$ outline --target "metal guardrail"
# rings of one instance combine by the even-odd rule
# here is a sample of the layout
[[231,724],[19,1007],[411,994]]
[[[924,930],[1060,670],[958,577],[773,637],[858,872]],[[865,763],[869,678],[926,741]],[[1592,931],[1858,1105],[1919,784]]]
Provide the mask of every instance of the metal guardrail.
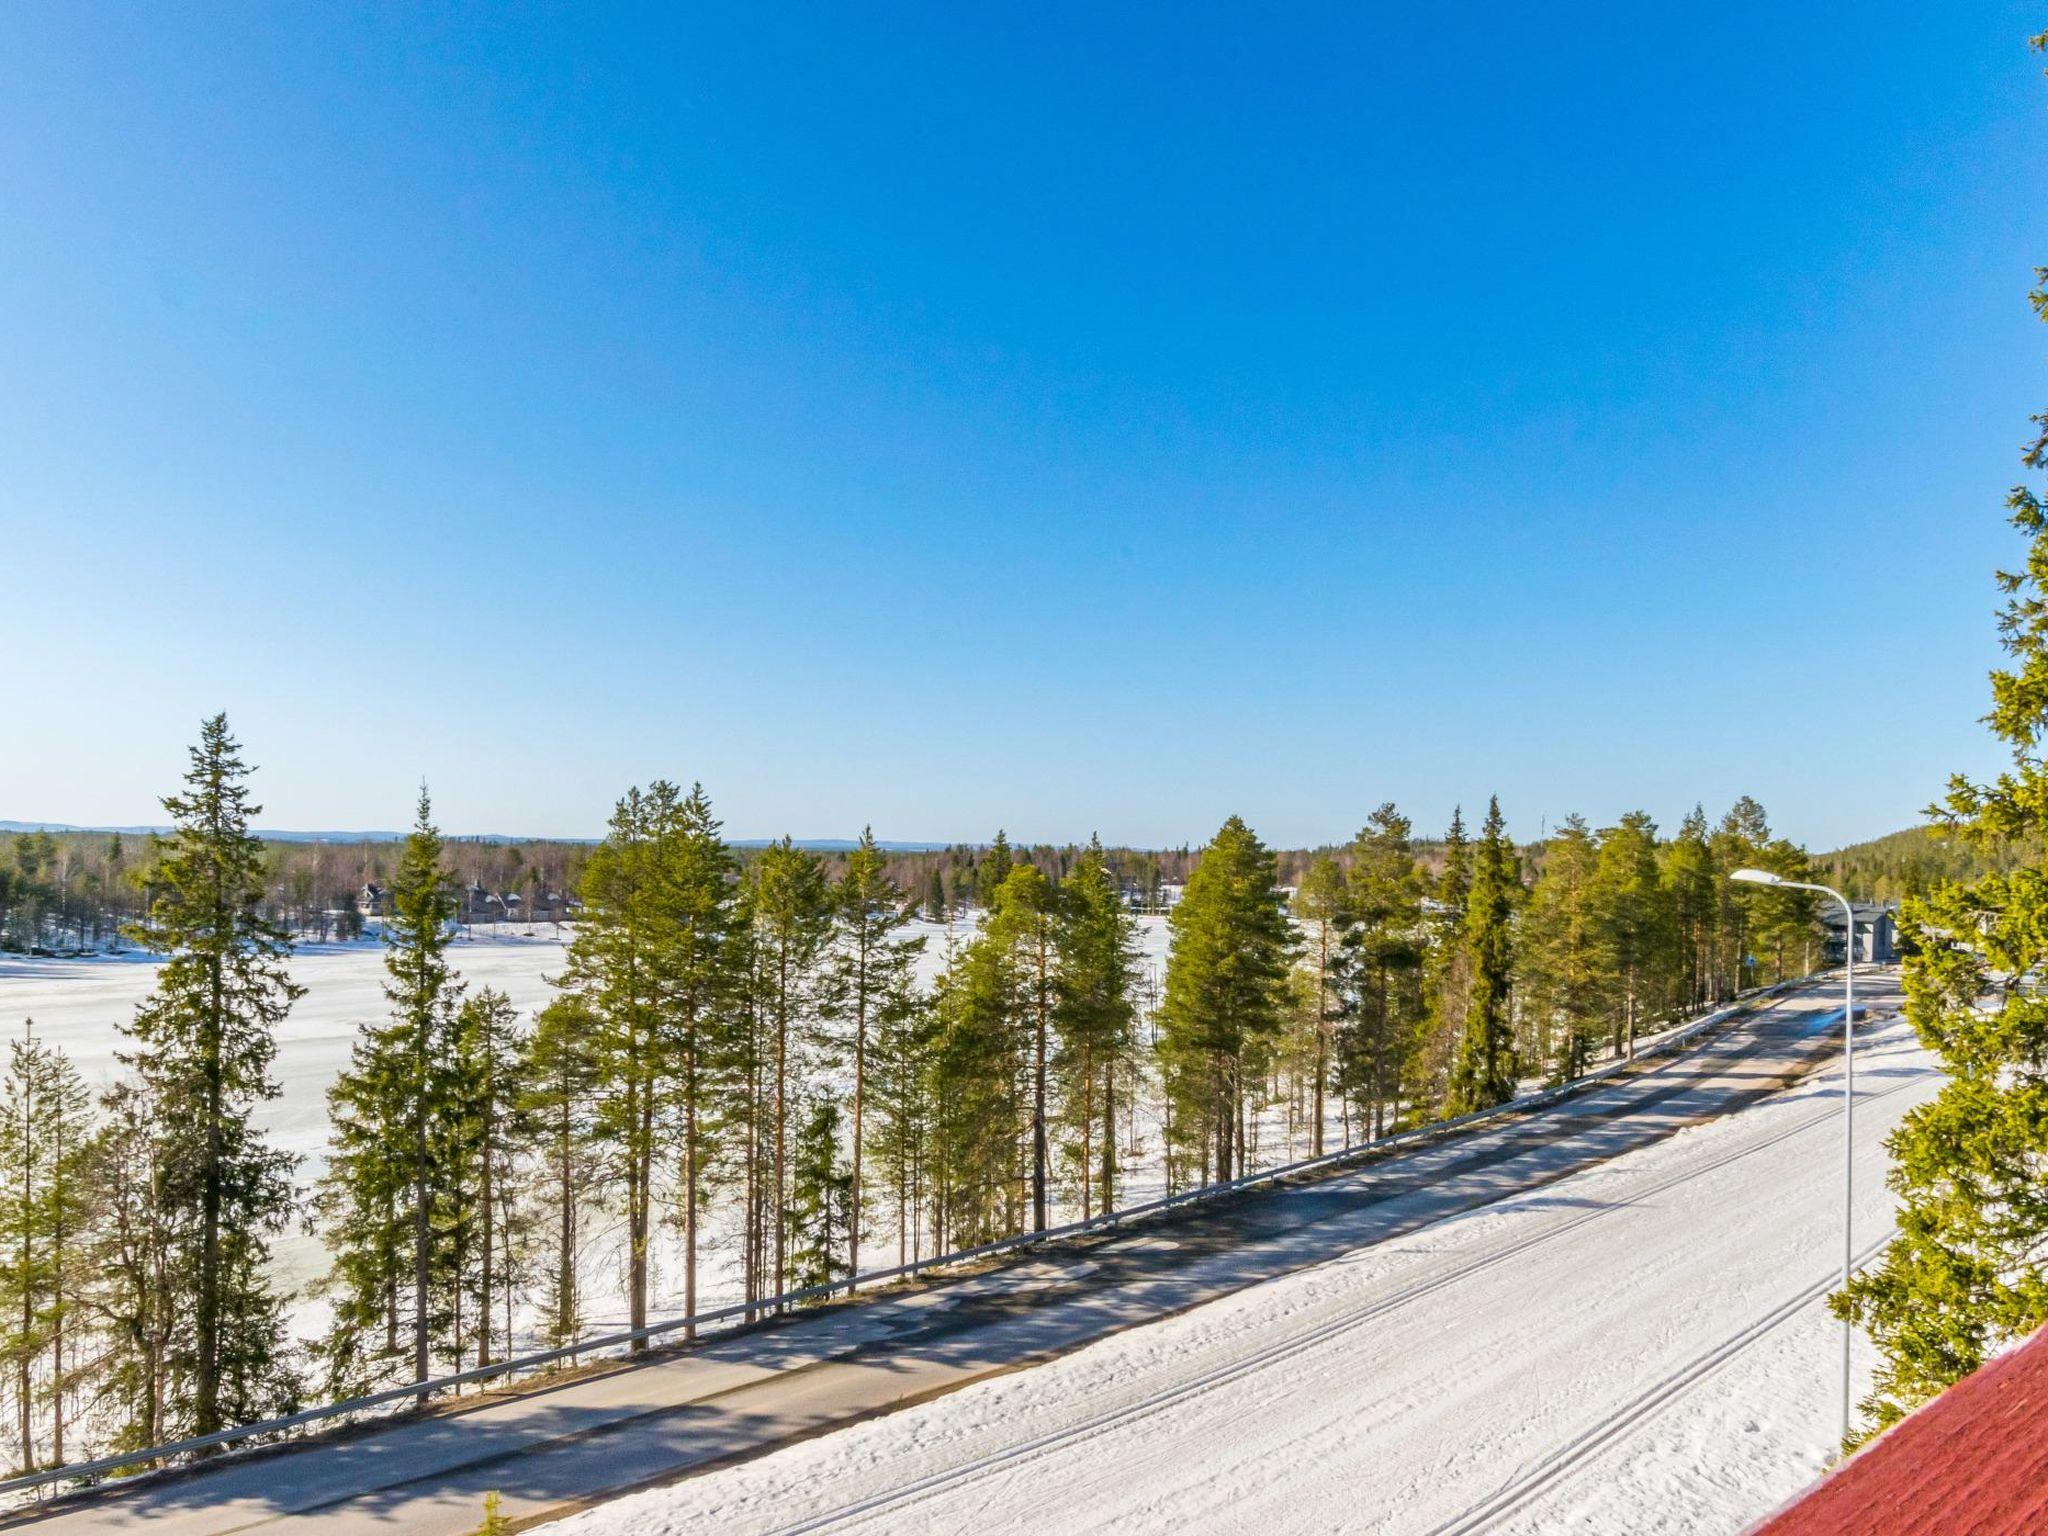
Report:
[[774,1296],[587,1339],[421,1382],[414,1382],[251,1424],[0,1481],[0,1498],[60,1483],[93,1484],[127,1468],[168,1463],[242,1442],[281,1436],[317,1423],[343,1419],[409,1400],[419,1401],[466,1386],[633,1347],[655,1339],[738,1321],[749,1321],[799,1305],[1037,1245],[1053,1243],[1258,1187],[1378,1156],[1389,1149],[1428,1141],[1484,1122],[1523,1114],[1600,1085],[1646,1058],[1670,1053],[1762,1000],[1817,980],[1820,974],[1742,993],[1728,1006],[1640,1042],[1635,1056],[1617,1059],[1579,1077],[1482,1110],[1417,1127],[1334,1152],[1180,1192],[1089,1218]]

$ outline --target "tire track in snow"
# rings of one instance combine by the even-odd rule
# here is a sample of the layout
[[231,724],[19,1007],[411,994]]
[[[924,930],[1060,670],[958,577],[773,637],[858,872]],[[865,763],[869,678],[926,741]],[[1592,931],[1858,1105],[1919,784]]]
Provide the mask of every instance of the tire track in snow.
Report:
[[[1430,1529],[1426,1536],[1469,1536],[1518,1511],[1638,1425],[1650,1419],[1747,1348],[1828,1294],[1838,1283],[1838,1275],[1832,1271],[1692,1360],[1516,1476],[1486,1499],[1451,1520]],[[1898,1234],[1894,1226],[1856,1256],[1853,1267],[1859,1270],[1886,1248]]]
[[[774,1529],[773,1536],[802,1536],[909,1506],[923,1499],[1010,1469],[1105,1432],[1141,1421],[1195,1397],[1324,1345],[1396,1310],[1610,1216],[1836,1120],[1840,1109],[1831,1106],[1769,1135],[1655,1183],[1618,1202],[1576,1215],[1473,1259],[1458,1261],[1412,1282],[1376,1302],[1212,1368],[1185,1381],[1069,1425],[930,1474],[898,1487]],[[1683,1381],[1667,1378],[1618,1415],[1605,1437],[1610,1440],[1653,1395],[1658,1407],[1804,1305],[1816,1294],[1811,1287],[1772,1313],[1766,1325],[1744,1330],[1732,1348],[1728,1341],[1676,1373]],[[1604,1441],[1553,1467],[1579,1444],[1576,1440],[1539,1464],[1536,1470],[1493,1496],[1519,1503],[1541,1489],[1530,1479],[1541,1478],[1544,1486],[1605,1445]],[[1857,1098],[1860,1104],[1871,1104],[1922,1084],[1918,1077]],[[1478,1528],[1455,1522],[1430,1534],[1437,1536]],[[1489,1504],[1484,1518],[1512,1509],[1513,1502],[1494,1512]],[[1480,1512],[1469,1512],[1458,1521],[1479,1520]],[[1609,1425],[1605,1419],[1588,1436]]]

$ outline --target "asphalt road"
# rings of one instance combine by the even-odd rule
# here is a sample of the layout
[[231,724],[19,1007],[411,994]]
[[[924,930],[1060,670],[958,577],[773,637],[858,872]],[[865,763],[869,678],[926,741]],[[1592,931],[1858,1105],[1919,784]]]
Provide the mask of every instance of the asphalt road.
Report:
[[[985,1273],[830,1307],[631,1366],[455,1411],[59,1500],[12,1523],[49,1533],[144,1531],[174,1536],[256,1530],[343,1536],[396,1532],[456,1536],[477,1527],[486,1492],[498,1491],[505,1516],[522,1523],[761,1451],[1045,1358],[1242,1288],[1543,1185],[1771,1093],[1835,1054],[1839,991],[1823,985],[1731,1023],[1685,1054],[1657,1060],[1538,1112],[1378,1158],[1331,1177],[1237,1197],[1091,1240],[1070,1242]],[[1895,1002],[1889,978],[1858,978],[1880,1011]]]

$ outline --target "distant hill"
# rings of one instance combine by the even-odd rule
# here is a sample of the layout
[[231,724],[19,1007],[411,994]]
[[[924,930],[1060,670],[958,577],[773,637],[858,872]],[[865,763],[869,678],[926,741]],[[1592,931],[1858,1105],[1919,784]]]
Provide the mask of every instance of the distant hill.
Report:
[[1857,899],[1889,900],[1918,893],[1949,880],[1970,880],[1987,873],[2001,873],[2042,859],[2044,850],[2039,842],[1985,846],[1947,834],[1929,825],[1905,829],[1814,857],[1823,878]]

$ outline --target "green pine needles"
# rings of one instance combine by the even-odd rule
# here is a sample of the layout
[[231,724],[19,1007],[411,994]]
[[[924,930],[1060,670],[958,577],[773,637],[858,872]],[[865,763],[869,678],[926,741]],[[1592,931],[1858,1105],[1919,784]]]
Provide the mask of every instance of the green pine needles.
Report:
[[[1898,1236],[1876,1268],[1854,1279],[1833,1306],[1868,1329],[1882,1356],[1873,1391],[1863,1404],[1874,1431],[1882,1429],[2048,1319],[2048,1000],[2039,982],[2048,960],[2048,869],[2037,857],[2016,868],[1939,886],[1904,903],[1901,914],[1907,1015],[1922,1041],[1941,1058],[1949,1080],[1934,1100],[1911,1111],[1891,1136],[1891,1186],[1899,1195]],[[2008,497],[2010,520],[2028,542],[2023,566],[1997,578],[2006,598],[1998,628],[2011,664],[1992,673],[1991,730],[2012,752],[2012,767],[1987,786],[1957,776],[1932,816],[1955,836],[1991,849],[2015,844],[2038,849],[2048,826],[2048,775],[2039,752],[2048,727],[2048,513],[2038,492],[2022,483]],[[2022,457],[2030,472],[2048,471],[2048,413],[2033,419],[2039,432]],[[2048,267],[2030,297],[2038,316],[2048,320]]]

